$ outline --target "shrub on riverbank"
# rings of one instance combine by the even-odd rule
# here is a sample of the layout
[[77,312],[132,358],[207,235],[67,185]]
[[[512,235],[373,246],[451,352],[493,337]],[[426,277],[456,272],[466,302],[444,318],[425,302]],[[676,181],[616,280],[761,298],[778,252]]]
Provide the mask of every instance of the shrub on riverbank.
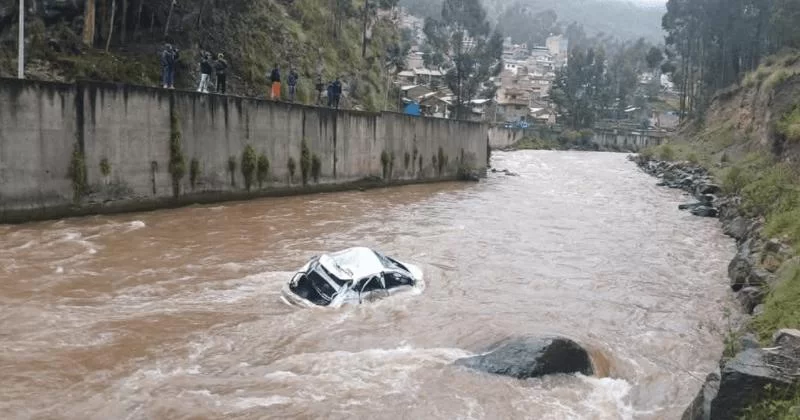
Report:
[[800,262],[796,261],[787,264],[780,272],[778,283],[768,296],[764,305],[764,312],[753,320],[753,326],[763,341],[768,341],[774,332],[782,328],[797,328],[800,324],[800,288]]

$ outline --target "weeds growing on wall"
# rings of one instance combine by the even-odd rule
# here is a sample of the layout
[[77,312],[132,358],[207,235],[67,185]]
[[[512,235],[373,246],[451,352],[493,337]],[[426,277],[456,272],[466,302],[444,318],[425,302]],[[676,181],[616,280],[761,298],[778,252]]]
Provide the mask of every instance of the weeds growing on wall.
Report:
[[257,162],[258,158],[254,148],[250,145],[246,145],[241,158],[241,170],[247,191],[250,191],[253,184],[256,179]]
[[380,159],[382,168],[382,176],[384,180],[387,180],[389,176],[389,167],[390,157],[389,153],[385,150],[381,153]]
[[312,154],[311,165],[311,176],[315,183],[319,183],[319,180],[321,172],[321,165],[322,165],[320,157],[316,154]]
[[287,163],[287,168],[289,172],[289,181],[290,185],[292,183],[295,176],[296,170],[296,163],[293,157],[289,157]]
[[190,161],[190,184],[193,191],[196,187],[196,183],[200,173],[200,165],[198,159],[194,158]]
[[448,160],[448,156],[444,153],[443,148],[440,146],[438,149],[438,157],[437,161],[438,165],[438,172],[439,176],[442,176],[446,167],[447,167]]
[[393,174],[395,162],[395,154],[392,150],[389,155],[389,179],[393,179]]
[[73,191],[73,201],[77,203],[85,193],[87,188],[87,177],[85,159],[78,143],[74,143],[73,150],[68,171],[68,175],[71,180]]
[[410,165],[411,159],[411,155],[407,152],[405,152],[404,155],[404,170],[407,171],[408,171]]
[[107,158],[103,157],[105,158],[102,158],[99,165],[101,173],[103,177],[107,177],[110,175],[111,171],[111,166]]
[[259,188],[263,188],[263,186],[267,180],[270,167],[270,163],[268,159],[264,153],[262,153],[258,156],[257,165],[257,179]]
[[176,197],[180,195],[180,183],[186,172],[185,161],[182,150],[180,122],[178,114],[173,109],[170,116],[171,124],[170,147],[170,155],[169,170],[172,180],[173,195]]
[[235,188],[236,187],[235,176],[237,165],[237,161],[235,156],[230,156],[228,160],[228,170],[231,182],[231,186]]
[[307,186],[311,167],[311,153],[304,138],[301,144],[301,159],[300,163],[301,167],[301,174],[303,186]]

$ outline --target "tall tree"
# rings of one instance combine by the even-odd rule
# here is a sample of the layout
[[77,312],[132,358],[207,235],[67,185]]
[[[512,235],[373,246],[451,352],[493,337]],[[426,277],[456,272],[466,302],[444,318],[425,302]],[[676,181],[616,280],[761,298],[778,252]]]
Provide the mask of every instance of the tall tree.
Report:
[[86,4],[84,14],[83,43],[88,46],[93,46],[95,37],[95,6],[96,8],[95,0],[86,0]]
[[486,18],[486,12],[478,0],[445,0],[442,8],[441,19],[426,19],[424,30],[430,44],[435,51],[445,57],[446,65],[448,69],[445,75],[445,82],[455,95],[455,118],[460,119],[466,117],[470,101],[483,91],[493,89],[488,85],[491,78],[502,70],[502,35],[498,32],[492,31]]

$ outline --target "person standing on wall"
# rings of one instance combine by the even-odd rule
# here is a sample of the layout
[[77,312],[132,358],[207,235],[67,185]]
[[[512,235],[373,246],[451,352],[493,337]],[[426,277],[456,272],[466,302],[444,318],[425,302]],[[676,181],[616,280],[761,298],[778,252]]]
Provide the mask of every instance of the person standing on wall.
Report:
[[200,63],[201,77],[200,82],[198,88],[198,92],[208,93],[208,86],[211,75],[213,70],[211,60],[211,56],[209,52],[204,52]]
[[226,73],[228,66],[228,64],[224,57],[223,53],[219,53],[214,67],[215,67],[217,79],[217,93],[226,94]]
[[281,84],[280,86],[281,79],[279,66],[276,64],[272,70],[270,75],[271,87],[271,96],[270,96],[272,100],[280,100],[280,92]]
[[178,57],[178,52],[171,44],[167,43],[164,48],[161,54],[162,85],[163,88],[174,89],[175,65]]
[[338,109],[339,107],[341,97],[342,93],[342,84],[340,78],[341,77],[337,77],[332,86],[333,88],[333,104],[334,108]]
[[290,102],[294,102],[296,97],[296,89],[299,77],[299,76],[295,69],[291,68],[287,81]]
[[316,89],[318,92],[317,104],[318,106],[322,106],[323,105],[322,98],[322,94],[324,90],[325,92],[325,86],[321,72],[320,74],[319,72],[317,77],[316,84]]

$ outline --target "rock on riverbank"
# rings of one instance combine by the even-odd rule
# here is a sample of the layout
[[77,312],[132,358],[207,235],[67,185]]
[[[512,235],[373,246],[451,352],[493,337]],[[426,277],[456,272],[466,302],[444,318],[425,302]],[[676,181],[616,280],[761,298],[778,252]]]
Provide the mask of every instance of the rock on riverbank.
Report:
[[[765,240],[761,234],[763,218],[751,217],[740,210],[741,198],[736,196],[723,196],[722,191],[705,168],[686,162],[666,162],[638,155],[630,157],[642,170],[660,179],[658,185],[681,189],[691,194],[697,201],[679,207],[700,216],[716,217],[720,219],[724,233],[737,240],[737,252],[728,268],[730,286],[742,308],[748,314],[759,314],[763,300],[778,278],[777,274],[784,265],[792,264],[792,249],[776,240]],[[750,339],[740,345],[742,349],[732,358],[722,358],[719,371],[708,376],[698,395],[683,415],[683,420],[717,420],[738,418],[749,405],[767,397],[765,387],[768,383],[774,391],[784,389],[793,383],[791,372],[800,371],[800,331],[788,330],[775,335],[771,348],[761,348],[758,342]]]

